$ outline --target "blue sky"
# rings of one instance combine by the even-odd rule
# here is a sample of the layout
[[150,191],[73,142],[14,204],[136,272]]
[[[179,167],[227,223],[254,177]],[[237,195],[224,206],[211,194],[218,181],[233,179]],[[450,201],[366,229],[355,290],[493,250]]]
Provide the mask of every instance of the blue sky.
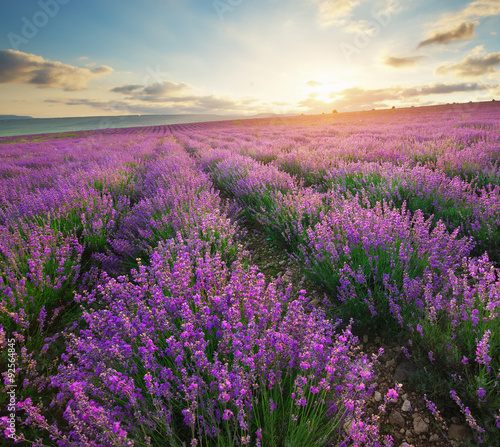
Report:
[[498,0],[450,1],[410,0],[108,0],[0,0],[0,114],[30,115],[35,117],[183,113],[251,114],[266,112],[290,114],[358,110],[387,107],[490,100],[500,97],[500,4]]

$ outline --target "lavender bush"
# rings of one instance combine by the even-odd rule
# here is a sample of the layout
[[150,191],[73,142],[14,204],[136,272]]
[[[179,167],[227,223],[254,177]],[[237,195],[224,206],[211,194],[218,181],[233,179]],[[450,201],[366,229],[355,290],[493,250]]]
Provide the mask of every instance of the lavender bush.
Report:
[[[379,438],[375,424],[355,424],[363,419],[362,408],[371,391],[370,382],[373,378],[371,361],[357,352],[356,341],[348,328],[341,332],[317,309],[310,308],[304,295],[291,299],[290,288],[272,280],[267,286],[264,277],[253,268],[244,270],[239,260],[230,268],[222,261],[220,255],[211,256],[201,249],[203,240],[189,249],[180,237],[161,244],[152,256],[150,269],[143,266],[132,272],[132,281],[125,277],[114,279],[105,277],[101,287],[78,298],[89,308],[84,316],[86,327],[78,336],[72,334],[58,374],[51,379],[51,386],[56,388],[59,397],[53,406],[69,424],[68,429],[52,428],[29,399],[19,404],[30,416],[26,422],[49,432],[49,436],[60,445],[177,445],[298,445],[323,445],[336,439],[357,439],[356,445],[373,443]],[[343,433],[344,421],[352,421],[350,432]]]
[[[47,226],[42,228],[32,224],[18,224],[11,227],[0,227],[0,281],[1,303],[0,325],[3,333],[9,333],[21,343],[35,343],[36,335],[43,335],[58,313],[72,301],[74,285],[79,276],[80,264],[83,248],[74,237],[65,236]],[[5,339],[1,346],[5,349]]]

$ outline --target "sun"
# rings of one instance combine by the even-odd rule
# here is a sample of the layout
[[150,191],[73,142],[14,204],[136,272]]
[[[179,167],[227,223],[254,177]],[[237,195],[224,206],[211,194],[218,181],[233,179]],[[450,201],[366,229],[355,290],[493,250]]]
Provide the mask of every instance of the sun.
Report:
[[334,98],[336,97],[338,92],[344,89],[349,87],[349,83],[341,81],[335,81],[329,80],[327,81],[308,81],[306,84],[308,94],[316,99],[326,102],[330,102]]
[[337,89],[331,84],[323,84],[325,85],[318,86],[315,90],[316,95],[317,99],[324,101],[332,100],[331,99]]

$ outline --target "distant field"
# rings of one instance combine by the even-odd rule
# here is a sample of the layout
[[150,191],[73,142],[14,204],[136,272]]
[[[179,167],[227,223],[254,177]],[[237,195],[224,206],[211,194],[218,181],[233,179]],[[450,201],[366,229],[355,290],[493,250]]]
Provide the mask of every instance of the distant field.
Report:
[[[179,124],[0,137],[0,363],[3,379],[0,426],[5,437],[56,446],[185,446],[237,446],[391,445],[391,434],[379,421],[401,391],[396,383],[381,400],[375,414],[366,411],[373,400],[376,359],[360,351],[357,336],[366,332],[408,341],[401,350],[415,366],[415,375],[404,385],[424,393],[438,424],[457,416],[469,429],[469,443],[500,446],[500,103],[490,102],[322,115]],[[249,231],[264,233],[270,246],[291,256],[301,272],[325,294],[326,306],[312,305],[308,290],[297,291],[282,280],[260,273],[243,246]]]
[[143,126],[153,126],[186,123],[228,120],[235,117],[229,116],[204,114],[198,115],[136,115],[114,116],[67,117],[63,118],[31,118],[27,117],[23,119],[15,118],[2,118],[0,114],[0,137],[10,136],[31,135],[35,135],[43,133],[56,133],[82,131],[101,129],[112,129],[127,128]]

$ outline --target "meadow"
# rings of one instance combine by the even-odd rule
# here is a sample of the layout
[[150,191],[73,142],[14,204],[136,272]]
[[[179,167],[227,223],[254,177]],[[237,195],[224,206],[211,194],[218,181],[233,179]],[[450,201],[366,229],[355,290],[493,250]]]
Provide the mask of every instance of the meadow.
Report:
[[[458,417],[470,428],[469,444],[500,445],[500,104],[490,102],[309,116],[170,125],[0,138],[0,368],[2,375],[0,426],[6,441],[19,441],[19,445],[74,446],[390,446],[394,440],[380,428],[379,420],[401,389],[396,383],[382,399],[376,414],[365,411],[374,393],[376,355],[368,355],[359,348],[358,334],[369,332],[408,340],[403,353],[425,373],[420,389],[436,419]],[[285,251],[324,295],[325,305],[314,305],[307,290],[296,290],[282,278],[265,276],[252,262],[243,242],[249,231],[261,231],[275,249]]]

